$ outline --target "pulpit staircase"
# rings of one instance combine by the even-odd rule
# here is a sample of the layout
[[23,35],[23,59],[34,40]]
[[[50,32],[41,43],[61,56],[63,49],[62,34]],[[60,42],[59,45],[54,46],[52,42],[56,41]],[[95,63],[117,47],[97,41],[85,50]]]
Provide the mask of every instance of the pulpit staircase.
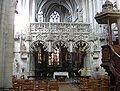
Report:
[[110,89],[113,90],[114,88],[114,91],[120,91],[120,45],[114,45],[110,46],[108,45],[104,45],[106,46],[102,46],[102,62],[101,66],[105,68],[106,72],[108,72],[108,73],[110,77]]
[[[108,31],[108,44],[103,46],[102,47],[102,62],[101,66],[104,67],[104,68],[110,77],[110,91],[120,91],[120,10],[116,9],[117,10],[114,10],[113,5],[109,0],[107,0],[104,2],[106,3],[102,5],[102,12],[96,14],[95,18],[98,24],[106,24],[108,27],[109,28],[105,31]],[[113,40],[113,32],[116,32],[116,31],[113,31],[112,26],[111,28],[112,24],[116,24],[118,25],[117,28],[117,32],[119,34],[115,34],[118,35],[118,38],[115,38],[118,40],[114,41]]]

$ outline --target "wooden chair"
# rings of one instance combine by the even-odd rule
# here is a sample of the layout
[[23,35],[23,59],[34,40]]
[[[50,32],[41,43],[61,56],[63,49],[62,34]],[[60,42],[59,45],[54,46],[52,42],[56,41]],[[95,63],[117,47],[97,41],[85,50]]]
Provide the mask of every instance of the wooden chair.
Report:
[[82,91],[88,91],[89,90],[88,85],[88,81],[90,80],[86,79],[88,78],[80,77],[80,81],[79,90]]
[[22,91],[34,91],[34,85],[32,84],[24,84],[22,88]]
[[13,90],[14,91],[19,91],[19,88],[20,86],[17,81],[12,84]]
[[88,89],[90,90],[87,91],[94,91],[94,79],[89,79],[88,85]]
[[99,79],[95,79],[94,82],[94,91],[100,91],[101,86],[100,81]]
[[24,80],[19,79],[15,79],[17,80],[12,81],[12,86],[14,91],[23,91],[21,90],[22,86]]
[[109,83],[108,79],[105,79],[101,80],[101,91],[109,91]]
[[40,85],[36,91],[47,91],[47,85],[42,85],[41,87]]
[[59,87],[57,86],[49,86],[49,91],[59,91]]
[[25,80],[22,85],[22,91],[34,91],[35,89],[35,84],[34,80]]
[[101,86],[101,91],[109,91],[109,86]]
[[47,86],[48,88],[47,84],[48,85],[46,81],[40,81],[38,82],[38,86],[36,90],[37,91],[47,91]]
[[58,81],[56,80],[51,80],[49,83],[49,85],[56,86],[57,85],[58,87]]
[[50,80],[49,87],[49,91],[59,91],[59,89],[58,82],[56,80],[52,80],[51,82]]

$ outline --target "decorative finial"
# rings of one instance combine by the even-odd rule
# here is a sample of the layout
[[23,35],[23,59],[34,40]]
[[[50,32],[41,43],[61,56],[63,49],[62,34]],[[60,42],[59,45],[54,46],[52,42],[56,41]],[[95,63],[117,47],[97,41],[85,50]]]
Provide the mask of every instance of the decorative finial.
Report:
[[113,10],[113,6],[112,2],[111,2],[108,0],[107,0],[104,2],[106,3],[102,5],[102,12],[106,12],[111,11]]

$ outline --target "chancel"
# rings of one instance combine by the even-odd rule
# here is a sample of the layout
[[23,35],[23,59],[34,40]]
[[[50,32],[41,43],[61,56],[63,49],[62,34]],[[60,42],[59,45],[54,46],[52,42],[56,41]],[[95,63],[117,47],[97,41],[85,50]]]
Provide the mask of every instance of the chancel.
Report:
[[120,29],[120,0],[1,0],[0,3],[0,65],[0,91],[55,91],[120,91]]

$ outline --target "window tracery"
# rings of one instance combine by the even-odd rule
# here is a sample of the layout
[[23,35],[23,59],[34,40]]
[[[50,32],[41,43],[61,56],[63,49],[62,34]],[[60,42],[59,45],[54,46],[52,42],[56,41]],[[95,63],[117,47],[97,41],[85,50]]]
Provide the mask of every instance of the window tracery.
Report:
[[53,22],[60,22],[60,16],[58,12],[57,11],[53,11],[53,12],[50,16],[50,20],[48,21]]

